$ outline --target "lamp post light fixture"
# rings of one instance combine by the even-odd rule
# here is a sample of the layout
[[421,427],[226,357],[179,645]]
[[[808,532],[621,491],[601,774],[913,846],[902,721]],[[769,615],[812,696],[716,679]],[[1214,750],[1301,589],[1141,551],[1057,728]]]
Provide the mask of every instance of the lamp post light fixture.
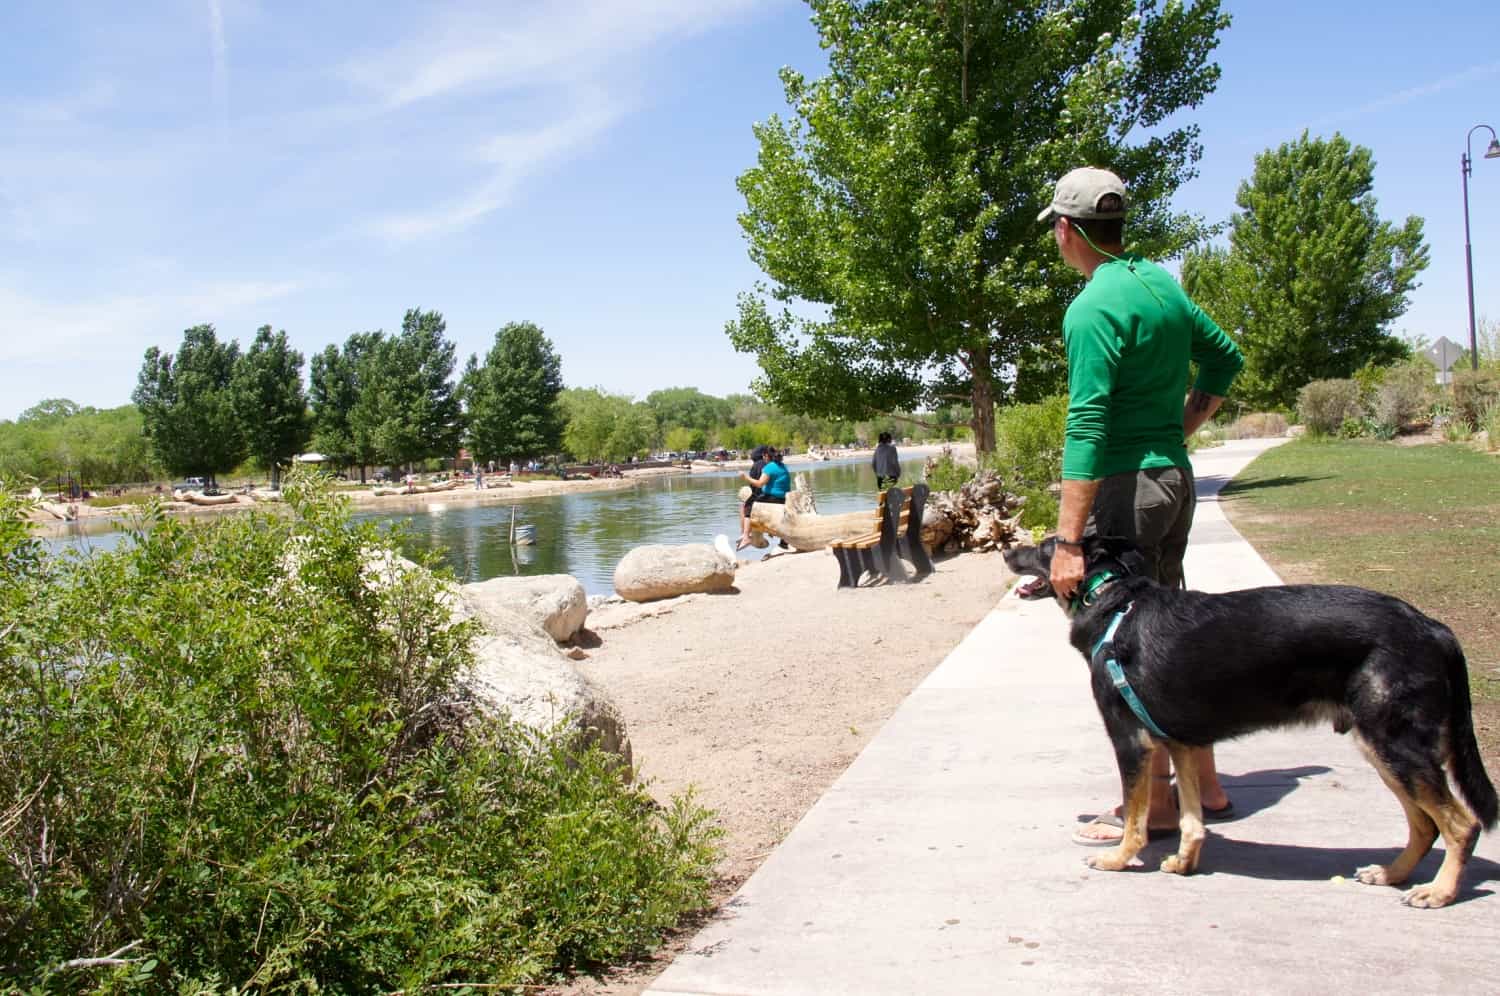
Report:
[[1485,159],[1500,159],[1500,142],[1493,127],[1483,124],[1478,124],[1471,128],[1466,136],[1466,148],[1461,160],[1465,232],[1465,253],[1468,303],[1469,339],[1472,369],[1478,371],[1478,359],[1470,235],[1468,195],[1468,178],[1472,171],[1471,142],[1473,133],[1483,128],[1491,134],[1491,141],[1484,154]]

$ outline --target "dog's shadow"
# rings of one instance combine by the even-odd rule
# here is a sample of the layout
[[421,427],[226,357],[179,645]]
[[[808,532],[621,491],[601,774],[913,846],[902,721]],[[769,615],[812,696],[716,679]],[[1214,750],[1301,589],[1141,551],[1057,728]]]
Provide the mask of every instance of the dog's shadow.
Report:
[[[1388,864],[1399,852],[1404,841],[1389,847],[1341,848],[1266,843],[1228,835],[1237,832],[1229,825],[1211,827],[1211,836],[1205,843],[1199,875],[1223,874],[1273,881],[1328,881],[1339,875],[1353,881],[1356,868],[1372,864]],[[1476,883],[1500,882],[1500,863],[1474,855],[1468,862],[1455,904],[1494,894],[1494,890]],[[1440,842],[1417,866],[1405,888],[1432,880],[1436,875],[1444,853]],[[1143,852],[1141,858],[1149,868],[1173,849],[1175,843],[1155,842],[1150,847],[1159,854]]]
[[[1327,766],[1308,765],[1294,768],[1268,769],[1235,775],[1221,775],[1221,781],[1236,810],[1233,819],[1212,824],[1198,875],[1227,874],[1274,881],[1324,881],[1339,875],[1352,879],[1355,869],[1366,865],[1390,863],[1405,843],[1395,838],[1388,847],[1340,848],[1266,843],[1253,840],[1253,827],[1240,824],[1243,818],[1277,804],[1299,786],[1301,779],[1330,772]],[[1475,855],[1469,861],[1456,903],[1494,894],[1494,890],[1470,883],[1500,882],[1500,863]],[[1411,874],[1410,885],[1432,880],[1444,854],[1440,841]],[[1177,845],[1174,839],[1154,841],[1140,857],[1151,868]]]

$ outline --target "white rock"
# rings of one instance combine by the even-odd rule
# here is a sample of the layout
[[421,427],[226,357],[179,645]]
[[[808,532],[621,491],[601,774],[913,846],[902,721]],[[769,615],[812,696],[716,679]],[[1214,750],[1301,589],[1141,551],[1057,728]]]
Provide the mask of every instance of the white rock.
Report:
[[735,558],[726,558],[710,544],[688,544],[684,545],[648,545],[635,548],[626,555],[617,566],[614,575],[614,588],[624,598],[637,603],[691,593],[725,591],[733,586],[737,564]]
[[585,591],[580,582],[570,575],[558,574],[523,577],[499,577],[462,586],[462,595],[473,615],[484,623],[487,613],[497,606],[519,612],[539,625],[557,642],[567,642],[585,625],[589,608]]

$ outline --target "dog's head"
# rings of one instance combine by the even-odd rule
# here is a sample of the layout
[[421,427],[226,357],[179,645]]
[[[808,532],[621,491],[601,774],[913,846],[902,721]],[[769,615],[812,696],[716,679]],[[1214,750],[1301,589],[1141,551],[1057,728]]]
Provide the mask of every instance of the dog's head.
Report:
[[[1123,538],[1086,535],[1082,538],[1086,577],[1109,569],[1119,576],[1144,574],[1148,565],[1145,555],[1133,544]],[[1032,575],[1032,580],[1024,582],[1017,588],[1018,598],[1037,599],[1055,597],[1050,583],[1051,563],[1056,547],[1056,537],[1049,537],[1036,545],[1012,547],[1003,553],[1007,566],[1017,575]]]

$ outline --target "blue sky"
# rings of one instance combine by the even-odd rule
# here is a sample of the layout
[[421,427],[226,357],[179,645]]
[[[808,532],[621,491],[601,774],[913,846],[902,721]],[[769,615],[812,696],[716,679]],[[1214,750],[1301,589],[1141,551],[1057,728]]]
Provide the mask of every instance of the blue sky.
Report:
[[[161,0],[145,4],[2,0],[0,29],[0,419],[54,396],[105,408],[127,402],[147,346],[175,350],[184,328],[205,321],[246,345],[259,325],[274,324],[307,354],[364,329],[397,329],[406,307],[441,309],[461,359],[486,350],[505,321],[537,321],[560,350],[566,382],[640,396],[660,387],[692,384],[717,395],[745,389],[757,371],[751,358],[733,353],[722,331],[740,293],[758,279],[734,217],[743,206],[733,179],[755,160],[751,124],[783,110],[777,68],[788,64],[815,74],[822,61],[804,5],[796,0],[607,0],[296,4],[249,0]],[[1218,51],[1222,84],[1192,117],[1203,126],[1202,174],[1179,193],[1178,207],[1222,220],[1258,152],[1300,135],[1341,133],[1373,150],[1382,217],[1423,216],[1433,261],[1398,328],[1430,337],[1467,338],[1459,157],[1472,124],[1500,125],[1500,5],[1440,0],[1425,3],[1229,0],[1235,20]],[[1470,185],[1478,311],[1500,319],[1500,161],[1478,160]]]

